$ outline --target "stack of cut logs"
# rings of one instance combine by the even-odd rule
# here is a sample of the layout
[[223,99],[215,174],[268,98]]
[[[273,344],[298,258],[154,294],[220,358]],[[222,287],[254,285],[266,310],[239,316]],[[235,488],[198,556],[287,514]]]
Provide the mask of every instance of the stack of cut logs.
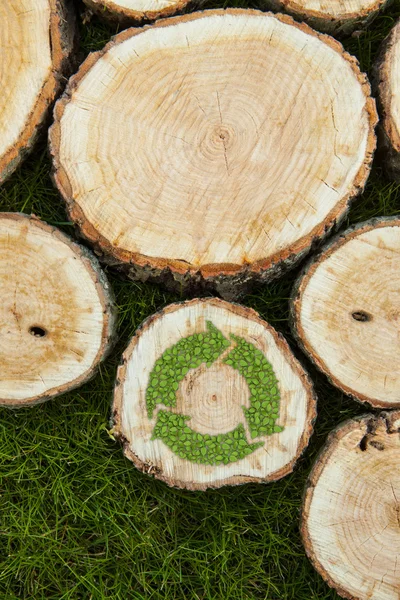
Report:
[[[125,351],[117,376],[112,412],[113,434],[123,442],[125,455],[140,469],[174,486],[195,490],[254,482],[275,481],[290,472],[309,442],[317,412],[312,382],[284,338],[251,309],[231,302],[262,283],[268,283],[300,263],[319,245],[295,283],[290,308],[292,331],[302,351],[343,393],[384,412],[368,414],[340,425],[330,436],[309,477],[303,503],[301,530],[307,553],[319,573],[345,598],[380,600],[397,599],[400,582],[400,474],[400,411],[400,374],[400,217],[379,217],[338,233],[349,209],[366,184],[375,150],[378,117],[368,78],[336,39],[369,24],[385,0],[266,0],[261,7],[287,14],[235,9],[188,12],[202,3],[189,0],[87,0],[86,20],[95,14],[125,28],[100,51],[89,55],[76,72],[76,17],[69,0],[4,0],[0,6],[0,131],[0,185],[10,176],[49,123],[56,98],[49,139],[54,181],[82,240],[78,243],[34,215],[0,212],[0,405],[14,408],[39,403],[79,386],[92,377],[116,340],[116,310],[112,291],[99,262],[136,281],[153,281],[192,297],[211,294],[166,307],[143,323]],[[385,41],[374,66],[374,87],[380,119],[377,130],[379,157],[389,177],[400,180],[400,27],[397,23]]]

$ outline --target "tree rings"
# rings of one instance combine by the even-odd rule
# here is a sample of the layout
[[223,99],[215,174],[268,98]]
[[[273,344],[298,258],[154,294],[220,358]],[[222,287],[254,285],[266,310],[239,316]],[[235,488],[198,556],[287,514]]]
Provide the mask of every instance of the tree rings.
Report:
[[72,12],[66,8],[70,3],[66,0],[6,0],[0,3],[0,75],[1,83],[0,106],[0,184],[15,170],[24,155],[32,146],[36,139],[38,130],[48,114],[48,110],[62,86],[63,74],[70,70],[69,57],[73,46],[74,32]]
[[311,473],[307,484],[302,511],[301,532],[306,550],[315,567],[324,578],[341,596],[354,600],[397,600],[400,586],[400,515],[400,478],[398,466],[400,459],[400,413],[396,411],[373,416],[367,415],[346,422],[331,434]]
[[379,128],[380,134],[380,141],[382,148],[384,165],[390,177],[400,182],[400,86],[399,82],[400,60],[400,22],[398,21],[382,44],[382,47],[374,66],[374,77],[381,116],[382,117]]
[[305,21],[312,27],[316,29],[333,35],[342,36],[351,34],[354,30],[358,30],[367,26],[373,19],[389,2],[389,0],[261,0],[260,4],[264,7],[281,12],[282,11],[287,12],[299,20]]
[[171,305],[145,322],[129,344],[118,372],[113,407],[114,435],[123,441],[125,454],[140,470],[152,474],[172,486],[199,489],[244,483],[275,480],[290,472],[308,442],[315,413],[315,403],[311,382],[282,337],[250,309],[215,299],[197,299],[181,304]]
[[91,377],[109,349],[113,340],[115,323],[114,308],[111,291],[96,259],[83,247],[79,246],[58,230],[30,216],[13,213],[0,213],[0,287],[2,300],[0,306],[0,406],[18,407],[36,404],[81,385]]
[[361,402],[367,402],[376,407],[398,407],[400,402],[400,340],[399,336],[400,302],[400,286],[398,274],[400,269],[400,221],[395,218],[379,218],[357,226],[338,237],[309,265],[295,287],[292,309],[294,331],[307,354],[335,385]]
[[268,280],[279,275],[307,253],[313,240],[324,236],[346,213],[350,200],[362,190],[370,168],[375,142],[376,111],[365,75],[360,73],[356,60],[347,54],[339,43],[285,17],[248,10],[205,11],[161,21],[150,27],[122,32],[102,51],[89,57],[71,81],[64,97],[57,104],[50,139],[54,165],[54,179],[67,204],[70,216],[106,261],[125,271],[132,278],[153,280],[194,291],[201,287],[217,290],[223,297],[232,298],[254,280]]
[[124,27],[144,22],[152,21],[159,18],[164,18],[200,5],[202,1],[184,0],[84,0],[85,4],[100,18],[113,23],[117,23]]

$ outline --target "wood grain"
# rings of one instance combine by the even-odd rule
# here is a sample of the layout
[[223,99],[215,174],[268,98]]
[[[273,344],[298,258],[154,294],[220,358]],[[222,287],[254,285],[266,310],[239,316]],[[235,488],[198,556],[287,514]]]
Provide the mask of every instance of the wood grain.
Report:
[[78,245],[64,234],[34,217],[13,213],[0,213],[0,287],[1,291],[0,322],[0,405],[14,408],[36,404],[77,387],[92,377],[98,365],[111,348],[115,334],[115,312],[112,291],[94,256],[86,249]]
[[360,73],[356,60],[345,52],[339,43],[285,17],[248,10],[206,11],[162,21],[149,28],[127,30],[116,37],[102,52],[90,56],[71,81],[64,97],[57,103],[50,141],[54,164],[54,179],[67,204],[71,217],[108,263],[118,266],[132,278],[158,281],[193,290],[207,287],[229,299],[254,280],[263,281],[278,276],[307,253],[313,240],[321,238],[343,218],[353,197],[363,189],[370,167],[375,141],[376,111],[366,76]]
[[358,225],[337,237],[307,266],[295,285],[291,309],[293,330],[306,353],[336,386],[359,401],[368,403],[376,407],[397,408],[400,401],[400,345],[399,322],[400,288],[398,276],[400,265],[400,221],[396,218],[378,218]]
[[[117,376],[113,407],[113,434],[124,443],[124,453],[139,469],[164,481],[169,485],[193,490],[252,482],[263,482],[276,480],[291,472],[296,461],[308,443],[315,416],[315,400],[310,379],[292,354],[285,340],[252,310],[214,298],[194,300],[169,306],[146,321],[138,331],[125,352]],[[182,341],[200,335],[204,344],[210,328],[218,339],[225,340],[214,358],[199,360],[193,367],[190,362],[199,352],[198,348],[174,355]],[[174,377],[176,360],[183,370],[182,375],[163,387],[161,396],[152,404],[151,388],[156,377],[162,382],[164,366],[160,371],[160,360],[164,355],[168,373]],[[244,351],[237,362],[231,360],[241,341],[258,357],[250,363],[251,376],[247,373],[248,350]],[[166,437],[154,434],[162,416]],[[169,418],[186,422],[167,431]],[[200,455],[192,459],[181,445],[191,444],[190,452]],[[267,377],[263,379],[260,358],[267,363]],[[207,452],[207,443],[217,448],[213,458]],[[266,416],[269,425],[263,428]],[[229,446],[230,442],[240,447]]]
[[90,10],[103,20],[125,27],[146,23],[161,18],[169,17],[182,12],[201,6],[205,0],[83,0]]
[[400,63],[400,21],[398,21],[382,44],[381,48],[373,68],[374,80],[381,118],[379,130],[379,141],[383,156],[383,163],[390,178],[400,181],[400,87],[399,83]]
[[12,173],[35,142],[40,127],[46,119],[50,106],[63,86],[63,74],[69,74],[71,70],[70,56],[73,48],[75,31],[73,14],[68,0],[4,0],[0,5],[0,78],[1,82],[0,107],[0,184]]
[[260,0],[260,5],[264,8],[280,11],[287,12],[299,20],[304,21],[317,30],[339,37],[346,36],[357,30],[367,27],[377,15],[379,11],[383,9],[391,3],[391,0],[272,0]]
[[331,587],[335,588],[339,595],[352,600],[399,600],[400,566],[398,559],[400,551],[400,481],[398,465],[400,458],[400,412],[394,411],[377,415],[367,415],[345,422],[331,434],[308,479],[302,510],[301,531],[307,554],[315,567]]

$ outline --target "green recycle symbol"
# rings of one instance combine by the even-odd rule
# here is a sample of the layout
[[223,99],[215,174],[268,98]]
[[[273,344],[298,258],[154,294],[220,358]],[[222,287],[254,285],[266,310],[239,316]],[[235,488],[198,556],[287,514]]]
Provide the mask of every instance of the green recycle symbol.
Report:
[[[180,384],[190,369],[196,369],[204,362],[208,368],[233,344],[211,322],[207,320],[207,331],[185,337],[168,349],[157,359],[151,372],[146,393],[146,402],[148,417],[152,419],[157,403],[171,408],[176,406],[176,394]],[[244,425],[240,424],[231,432],[215,435],[201,434],[191,429],[186,423],[192,417],[159,409],[152,439],[160,439],[179,457],[193,462],[210,465],[227,464],[242,459],[264,445],[264,442],[248,443]],[[252,439],[281,432],[283,427],[275,424],[279,414],[280,393],[277,380],[272,367],[261,351],[241,337],[231,334],[230,338],[235,342],[235,346],[227,355],[222,362],[238,370],[247,382],[250,392],[250,408],[242,407]]]

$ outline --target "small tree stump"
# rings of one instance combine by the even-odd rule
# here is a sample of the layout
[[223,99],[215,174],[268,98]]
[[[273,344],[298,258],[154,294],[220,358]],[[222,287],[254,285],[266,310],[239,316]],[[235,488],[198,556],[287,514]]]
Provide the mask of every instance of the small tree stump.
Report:
[[400,577],[400,474],[398,466],[400,461],[400,411],[377,415],[367,415],[347,421],[331,434],[309,477],[304,498],[301,523],[301,531],[306,551],[314,566],[331,587],[335,588],[339,595],[352,600],[397,600],[399,596]]
[[84,3],[98,16],[102,19],[126,27],[130,25],[136,25],[141,23],[153,21],[159,18],[164,18],[201,5],[205,0],[104,0],[84,0]]
[[291,352],[285,340],[252,310],[213,298],[171,305],[145,322],[127,348],[118,371],[113,407],[114,434],[124,442],[124,452],[140,470],[154,475],[169,485],[193,490],[252,482],[263,482],[276,480],[291,472],[297,459],[307,445],[315,416],[315,401],[310,380]]
[[0,25],[1,86],[0,103],[0,184],[13,172],[36,139],[38,130],[48,113],[49,108],[61,88],[64,73],[70,69],[69,57],[73,44],[74,30],[72,12],[67,10],[68,0],[7,0],[0,2]]
[[36,404],[77,387],[92,377],[98,365],[110,348],[113,340],[115,321],[111,289],[96,260],[89,251],[75,243],[64,234],[34,217],[12,213],[0,213],[0,285],[1,293],[0,316],[0,405],[14,408]]
[[375,145],[374,129],[376,114],[368,81],[339,43],[287,18],[250,10],[211,10],[159,22],[149,28],[123,31],[101,52],[90,56],[70,82],[66,95],[57,103],[50,139],[55,182],[66,201],[71,218],[80,226],[81,231],[108,263],[120,266],[132,279],[150,279],[195,292],[200,287],[214,289],[226,298],[234,297],[254,280],[271,280],[306,254],[313,240],[324,236],[345,215],[351,199],[362,190],[368,174]]
[[374,77],[380,112],[382,117],[379,129],[380,137],[379,141],[384,154],[384,165],[389,176],[395,180],[400,181],[400,85],[399,81],[400,59],[400,22],[399,20],[388,36],[384,41],[374,67]]
[[260,4],[265,8],[281,12],[287,12],[296,18],[306,22],[312,27],[320,31],[333,35],[342,37],[350,34],[354,31],[365,28],[384,7],[389,4],[390,0],[327,0],[260,0]]
[[400,354],[398,326],[400,317],[400,287],[399,283],[400,259],[400,220],[391,218],[377,218],[352,228],[333,240],[313,262],[307,266],[295,287],[291,310],[294,332],[306,353],[337,387],[361,402],[367,402],[376,407],[398,407],[400,403],[400,373],[399,368]]

